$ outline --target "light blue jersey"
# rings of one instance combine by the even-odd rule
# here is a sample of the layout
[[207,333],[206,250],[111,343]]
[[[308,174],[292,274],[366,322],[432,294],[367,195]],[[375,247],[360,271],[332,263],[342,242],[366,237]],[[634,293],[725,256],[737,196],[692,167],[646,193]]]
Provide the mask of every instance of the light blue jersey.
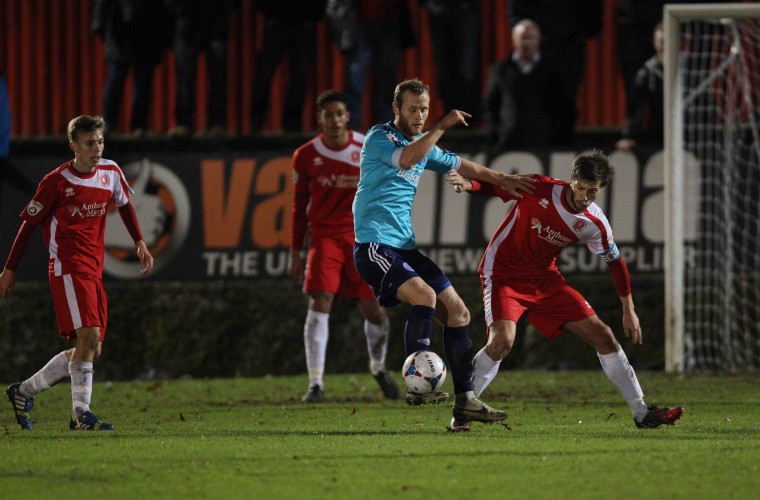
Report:
[[366,136],[360,159],[360,177],[353,205],[355,236],[357,243],[379,243],[403,250],[415,249],[415,239],[412,227],[411,215],[413,199],[416,193],[418,184],[424,171],[428,169],[444,174],[453,169],[458,170],[461,165],[461,157],[435,146],[423,160],[408,170],[402,169],[399,164],[403,148],[411,142],[390,122],[372,127]]

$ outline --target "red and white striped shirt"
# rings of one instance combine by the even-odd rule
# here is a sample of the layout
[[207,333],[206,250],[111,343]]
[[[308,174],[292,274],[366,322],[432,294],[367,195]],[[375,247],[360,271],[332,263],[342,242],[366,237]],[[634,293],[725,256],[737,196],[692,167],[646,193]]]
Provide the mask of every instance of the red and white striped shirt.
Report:
[[[534,174],[535,190],[516,202],[490,241],[479,267],[479,272],[497,282],[524,282],[538,284],[552,277],[561,276],[555,261],[562,249],[578,242],[584,242],[592,252],[612,262],[617,259],[617,248],[613,240],[612,230],[606,217],[599,206],[593,203],[580,212],[575,212],[566,202],[566,192],[570,188],[568,182]],[[500,197],[506,201],[513,199],[505,190],[491,185],[474,183],[473,193]]]
[[306,230],[310,229],[312,236],[353,232],[353,222],[352,205],[359,178],[359,159],[365,135],[350,130],[350,138],[346,145],[338,149],[333,149],[325,144],[322,133],[296,150],[293,156],[295,195],[292,211],[293,218],[291,240],[291,248],[298,250],[302,249]]
[[126,205],[132,192],[120,168],[111,160],[101,159],[95,171],[84,175],[72,167],[73,160],[61,165],[43,178],[32,200],[20,215],[22,219],[32,225],[41,227],[44,242],[50,253],[49,273],[56,275],[80,273],[102,276],[105,246],[104,239],[107,212],[111,201],[117,208]]

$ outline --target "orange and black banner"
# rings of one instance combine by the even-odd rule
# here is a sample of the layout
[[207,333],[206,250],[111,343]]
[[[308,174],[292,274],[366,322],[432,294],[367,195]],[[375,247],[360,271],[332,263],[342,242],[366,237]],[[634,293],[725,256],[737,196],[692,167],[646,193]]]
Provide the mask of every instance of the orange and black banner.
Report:
[[[107,278],[175,280],[247,279],[288,276],[288,247],[291,227],[290,212],[293,194],[290,150],[261,153],[195,153],[168,151],[108,156],[119,164],[135,192],[132,199],[145,239],[155,258],[155,271],[150,278],[141,278],[132,242],[115,209],[107,217],[105,274]],[[419,247],[451,275],[475,273],[486,244],[510,207],[498,199],[488,199],[456,193],[445,184],[442,176],[431,172],[424,176],[414,203],[413,222]],[[609,218],[615,239],[632,273],[662,272],[664,221],[663,158],[661,150],[641,154],[614,152],[609,155],[616,169],[615,178],[597,200]],[[570,162],[579,151],[510,152],[490,160],[489,167],[509,173],[540,173],[567,180]],[[7,185],[3,189],[0,258],[5,259],[21,222],[17,216],[29,200],[29,195]],[[557,262],[565,274],[607,271],[604,262],[579,244],[565,249]],[[47,254],[38,231],[18,268],[18,279],[46,279]],[[68,159],[67,157],[31,157],[14,159],[14,166],[36,185],[44,175]],[[467,155],[477,162],[484,162],[485,154]]]

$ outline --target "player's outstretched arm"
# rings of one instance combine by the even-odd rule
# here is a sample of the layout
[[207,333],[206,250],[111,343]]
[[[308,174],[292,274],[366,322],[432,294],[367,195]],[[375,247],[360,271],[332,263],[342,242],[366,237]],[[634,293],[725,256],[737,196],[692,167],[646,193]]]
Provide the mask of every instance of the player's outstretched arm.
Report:
[[462,158],[461,166],[459,170],[460,175],[466,178],[486,182],[500,187],[506,191],[515,199],[523,199],[523,193],[532,193],[535,188],[535,181],[530,175],[508,175],[488,168],[466,159]]
[[443,135],[446,130],[460,123],[468,127],[466,119],[471,117],[471,115],[462,111],[456,110],[452,110],[441,120],[423,135],[419,137],[405,147],[399,160],[400,168],[408,169],[420,162],[425,158]]
[[472,190],[473,185],[471,181],[461,176],[458,171],[452,169],[448,172],[446,176],[446,180],[449,185],[453,186],[457,193],[468,192]]

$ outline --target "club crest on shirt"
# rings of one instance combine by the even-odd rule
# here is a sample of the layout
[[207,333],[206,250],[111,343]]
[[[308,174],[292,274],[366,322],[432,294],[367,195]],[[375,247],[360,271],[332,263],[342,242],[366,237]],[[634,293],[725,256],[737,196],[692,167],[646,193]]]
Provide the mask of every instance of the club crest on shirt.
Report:
[[386,136],[389,140],[393,142],[396,146],[401,147],[401,144],[399,140],[395,135],[391,133],[387,133]]
[[109,182],[109,178],[105,175],[101,175],[103,176],[100,176],[99,181],[103,186],[108,186]]
[[573,228],[576,232],[580,232],[584,230],[586,227],[586,222],[581,219],[577,219],[573,224]]
[[34,216],[38,214],[43,208],[43,205],[38,202],[34,200],[32,200],[28,205],[26,210],[27,212],[30,216]]

